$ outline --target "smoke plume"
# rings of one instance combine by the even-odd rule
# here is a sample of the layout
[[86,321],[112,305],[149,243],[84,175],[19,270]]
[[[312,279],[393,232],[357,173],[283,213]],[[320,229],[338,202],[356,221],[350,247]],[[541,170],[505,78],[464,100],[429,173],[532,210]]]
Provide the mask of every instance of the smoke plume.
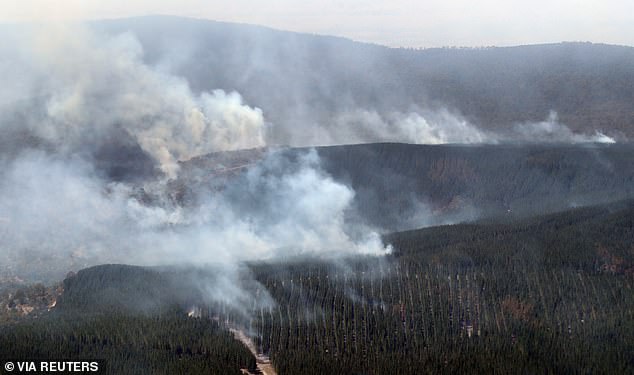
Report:
[[524,143],[616,143],[615,139],[597,131],[593,134],[577,133],[559,121],[556,112],[551,111],[545,121],[514,124],[507,130],[492,131],[479,128],[461,116],[446,109],[436,110],[417,110],[406,113],[400,112],[389,112],[383,115],[376,111],[359,109],[339,114],[334,119],[336,126],[315,132],[316,139],[321,139],[326,144],[365,143],[370,142],[399,142],[419,144],[479,144]]
[[10,98],[10,93],[3,94],[4,117],[20,119],[19,123],[3,121],[3,126],[17,126],[55,147],[59,151],[69,153],[80,151],[88,152],[120,129],[133,138],[143,150],[155,160],[163,173],[170,177],[176,176],[179,161],[210,152],[263,146],[265,127],[262,111],[243,104],[241,96],[235,92],[229,93],[219,90],[194,95],[184,79],[166,73],[143,63],[143,48],[132,35],[101,36],[88,32],[85,28],[60,26],[26,31],[16,55],[20,57],[10,69],[18,72],[17,77],[30,77],[29,88],[22,84],[22,98],[27,99],[26,108],[13,105],[20,98]]
[[599,131],[597,131],[593,134],[576,133],[564,124],[560,123],[556,112],[551,111],[546,120],[541,122],[517,124],[513,127],[509,140],[539,143],[548,142],[571,143],[616,143],[615,139],[606,135]]
[[[226,263],[228,271],[241,262],[264,259],[282,259],[291,255],[307,255],[332,258],[344,254],[384,254],[391,250],[384,247],[376,231],[355,221],[350,214],[356,191],[330,177],[321,167],[315,151],[293,156],[283,151],[263,151],[263,157],[228,178],[201,178],[210,171],[181,171],[184,161],[214,152],[266,147],[288,138],[292,145],[321,145],[383,141],[429,144],[456,143],[497,143],[511,141],[614,142],[604,134],[577,134],[558,122],[555,114],[537,124],[517,124],[505,132],[484,131],[450,110],[414,109],[410,111],[358,108],[351,99],[349,107],[312,120],[299,116],[293,127],[276,128],[259,108],[250,105],[239,93],[229,90],[195,90],[190,87],[201,85],[176,75],[166,63],[149,64],[139,40],[129,32],[113,34],[91,31],[86,26],[51,25],[34,27],[17,27],[4,32],[0,46],[0,72],[4,78],[0,96],[0,244],[3,272],[29,274],[36,279],[99,263],[125,263],[149,265]],[[179,184],[184,184],[188,199],[179,199]],[[425,218],[416,217],[416,223],[425,223]],[[196,182],[185,176],[198,176]],[[293,94],[274,92],[276,96]]]
[[[240,93],[217,90],[194,93],[185,79],[143,62],[143,48],[132,34],[102,35],[78,26],[23,28],[3,37],[12,42],[2,45],[0,69],[7,82],[0,91],[0,130],[3,135],[0,151],[0,274],[18,275],[29,281],[57,280],[68,271],[106,262],[142,265],[208,265],[218,272],[213,280],[197,280],[208,299],[242,308],[251,298],[238,282],[241,262],[309,255],[330,258],[349,254],[384,254],[388,252],[375,231],[345,219],[356,192],[335,180],[322,170],[316,152],[290,156],[281,151],[264,151],[262,159],[221,183],[196,184],[181,175],[205,175],[207,170],[181,172],[182,162],[208,153],[266,146],[267,123],[262,110],[245,104]],[[192,190],[185,202],[174,198],[181,184]]]

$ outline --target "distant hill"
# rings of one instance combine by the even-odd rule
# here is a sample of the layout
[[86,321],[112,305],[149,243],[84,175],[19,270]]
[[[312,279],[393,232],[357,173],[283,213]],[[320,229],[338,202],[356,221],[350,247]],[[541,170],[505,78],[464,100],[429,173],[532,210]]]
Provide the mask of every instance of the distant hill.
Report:
[[554,214],[537,216],[525,219],[504,221],[490,220],[468,224],[449,225],[388,234],[383,240],[394,245],[396,257],[414,258],[422,262],[428,261],[434,263],[433,259],[442,259],[459,267],[472,267],[475,263],[501,266],[504,262],[520,262],[541,267],[546,269],[564,267],[583,269],[590,272],[617,274],[634,277],[634,253],[632,247],[634,240],[634,201],[629,200],[603,205],[573,209]]
[[[634,254],[631,249],[634,238],[634,201],[626,200],[600,205],[566,210],[558,213],[511,220],[488,220],[467,224],[447,225],[386,234],[383,241],[394,246],[394,253],[388,258],[431,266],[437,263],[463,271],[479,267],[503,267],[506,262],[546,269],[570,269],[599,274],[634,276]],[[112,311],[132,313],[152,313],[178,305],[185,308],[210,302],[199,289],[201,285],[214,285],[216,275],[223,272],[210,267],[139,267],[119,264],[89,267],[67,277],[63,283],[63,293],[57,302],[57,311]],[[240,273],[240,279],[246,283],[242,287],[256,289],[261,286],[251,284],[249,269],[258,277],[290,278],[289,269],[307,267],[321,267],[329,262],[318,258],[289,258],[289,260],[251,263]],[[373,258],[349,257],[350,265],[363,267],[364,262],[371,264],[377,261]]]
[[[336,180],[353,188],[355,196],[351,215],[385,231],[401,230],[489,217],[517,218],[565,210],[573,207],[584,206],[634,197],[634,147],[630,144],[600,145],[523,145],[419,145],[388,143],[333,146],[316,148],[321,160],[321,167]],[[255,164],[266,154],[260,150],[208,154],[182,163],[181,178],[171,183],[178,197],[187,200],[187,191],[200,191],[200,184],[220,188],[218,184],[236,184],[231,186],[241,186],[242,167]],[[278,155],[291,161],[296,155],[307,152],[306,148],[280,149]]]
[[158,16],[93,22],[93,28],[110,33],[133,32],[143,44],[146,60],[185,77],[195,90],[225,89],[239,91],[249,104],[262,108],[268,120],[276,124],[271,140],[277,144],[301,144],[306,141],[290,134],[292,128],[298,124],[331,123],[334,114],[358,108],[375,110],[379,112],[408,111],[414,108],[447,108],[485,129],[501,129],[516,123],[543,121],[551,111],[557,112],[561,121],[575,131],[590,133],[599,130],[620,138],[634,136],[634,47],[584,43],[566,43],[498,48],[464,49],[451,48],[418,50],[390,48],[355,42],[342,38],[279,31],[263,27],[172,17]]
[[[403,219],[434,214],[437,218],[451,218],[460,221],[481,217],[491,217],[503,215],[507,217],[535,215],[632,197],[634,193],[634,150],[630,144],[597,146],[543,145],[503,145],[495,146],[377,144],[318,147],[325,169],[337,179],[351,185],[357,194],[356,201],[364,217],[378,220],[386,226],[396,223],[403,224]],[[407,224],[413,227],[438,223],[433,218],[431,223],[411,221]]]

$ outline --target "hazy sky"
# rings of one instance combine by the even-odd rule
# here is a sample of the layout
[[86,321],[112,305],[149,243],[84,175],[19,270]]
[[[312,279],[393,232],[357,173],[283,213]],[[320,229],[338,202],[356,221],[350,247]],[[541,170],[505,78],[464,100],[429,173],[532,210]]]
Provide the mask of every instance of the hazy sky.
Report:
[[30,20],[115,18],[119,17],[154,14],[167,14],[264,25],[280,29],[343,36],[357,40],[389,45],[416,47],[509,45],[565,41],[586,41],[634,45],[634,0],[418,0],[338,0],[255,0],[72,0],[0,0],[0,22],[12,22]]

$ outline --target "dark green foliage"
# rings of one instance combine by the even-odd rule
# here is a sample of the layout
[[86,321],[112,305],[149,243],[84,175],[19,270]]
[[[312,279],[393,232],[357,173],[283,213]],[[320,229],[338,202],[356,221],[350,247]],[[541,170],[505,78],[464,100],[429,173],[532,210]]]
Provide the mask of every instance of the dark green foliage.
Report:
[[[405,262],[396,262],[386,266],[376,265],[375,277],[343,276],[325,266],[308,265],[291,267],[283,287],[275,276],[262,275],[262,280],[280,304],[278,308],[262,312],[253,323],[260,335],[257,343],[270,355],[281,374],[358,373],[388,374],[441,373],[630,373],[634,368],[629,354],[634,350],[634,307],[632,280],[620,275],[580,272],[568,270],[504,267],[473,267],[469,272],[460,265],[420,264],[410,258]],[[381,266],[385,274],[381,278]]]
[[46,318],[28,321],[15,325],[0,326],[0,357],[5,359],[85,360],[104,360],[108,374],[240,374],[240,368],[255,369],[255,358],[225,330],[220,329],[219,323],[208,319],[189,319],[181,310],[180,314],[166,314],[159,316],[133,316],[113,313],[102,315],[54,314]]
[[609,206],[575,210],[550,216],[504,224],[481,224],[448,226],[394,234],[385,238],[395,246],[395,254],[387,259],[354,259],[339,265],[311,262],[282,265],[262,265],[255,267],[259,279],[279,303],[276,308],[256,313],[252,325],[257,327],[259,346],[270,355],[281,374],[360,373],[376,374],[453,373],[634,373],[634,292],[633,287],[634,245],[634,204],[627,202]]
[[[488,374],[533,373],[634,374],[634,243],[634,202],[628,201],[537,217],[446,226],[392,234],[383,239],[394,246],[394,254],[384,257],[352,257],[329,262],[317,259],[299,259],[278,263],[249,264],[250,272],[260,283],[244,282],[253,295],[269,292],[277,305],[265,306],[254,304],[241,314],[219,303],[201,306],[202,319],[185,318],[185,310],[160,296],[175,295],[173,289],[184,274],[210,278],[202,270],[154,269],[112,265],[86,269],[65,282],[66,291],[54,315],[0,328],[0,348],[9,355],[106,358],[117,369],[114,373],[130,373],[124,366],[135,369],[134,373],[228,373],[256,365],[247,350],[227,333],[226,326],[239,326],[252,333],[257,350],[270,356],[279,374],[396,374],[483,373]],[[151,296],[163,302],[150,314],[130,315],[124,305]],[[118,296],[106,304],[99,304],[100,296],[114,295]],[[196,298],[194,292],[178,301]]]
[[168,275],[156,269],[123,265],[104,265],[81,270],[75,275],[64,280],[64,292],[58,302],[59,308],[66,310],[75,310],[101,312],[116,310],[123,310],[136,313],[147,312],[154,312],[162,307],[180,303],[180,297],[171,286],[172,283]]
[[[111,264],[91,267],[80,271],[76,274],[66,278],[63,283],[64,292],[57,302],[56,310],[69,312],[100,313],[109,312],[131,314],[153,315],[171,311],[175,308],[188,309],[196,305],[203,305],[209,301],[208,294],[204,289],[208,285],[217,285],[217,277],[227,273],[219,267],[209,266],[203,268],[149,267]],[[252,288],[253,281],[245,275],[241,288],[246,289]],[[224,315],[236,313],[225,306],[221,306]],[[244,269],[244,274],[249,271]]]
[[576,209],[546,216],[518,220],[509,219],[509,223],[501,224],[489,219],[479,224],[463,224],[442,226],[387,235],[384,240],[397,248],[397,255],[404,257],[413,257],[420,261],[432,262],[434,258],[452,262],[457,266],[459,258],[469,268],[476,266],[483,267],[505,267],[511,264],[521,266],[525,264],[543,269],[556,269],[565,268],[593,272],[608,271],[621,274],[634,274],[634,201],[625,201],[608,205]]

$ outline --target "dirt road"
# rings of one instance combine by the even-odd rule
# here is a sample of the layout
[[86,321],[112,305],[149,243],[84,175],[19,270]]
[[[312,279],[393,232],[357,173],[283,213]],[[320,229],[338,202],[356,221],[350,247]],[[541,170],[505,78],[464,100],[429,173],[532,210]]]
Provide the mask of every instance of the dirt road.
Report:
[[257,366],[261,373],[265,375],[278,375],[274,368],[269,357],[257,352],[256,347],[253,341],[241,330],[230,328],[230,330],[236,339],[243,343],[255,357]]

